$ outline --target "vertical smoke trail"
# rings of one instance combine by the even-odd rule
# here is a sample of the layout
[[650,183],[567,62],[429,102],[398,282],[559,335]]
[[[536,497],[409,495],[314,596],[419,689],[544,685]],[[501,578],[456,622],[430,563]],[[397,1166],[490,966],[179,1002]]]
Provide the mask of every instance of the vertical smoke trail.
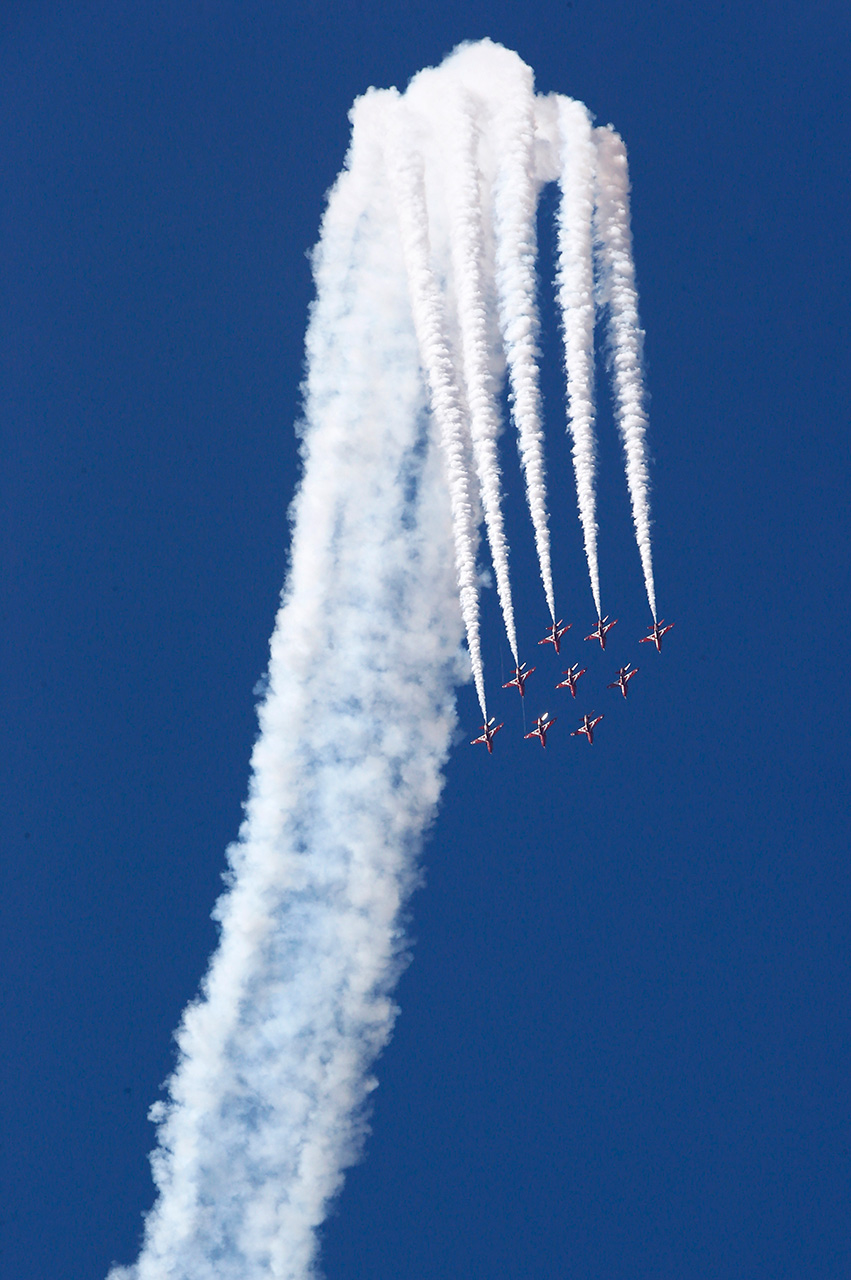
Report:
[[552,620],[556,620],[549,537],[538,368],[538,327],[535,262],[537,253],[536,216],[538,189],[535,154],[535,102],[531,69],[517,61],[505,78],[505,100],[496,120],[500,141],[499,165],[494,194],[496,245],[496,284],[519,449],[525,478],[542,581]]
[[253,752],[251,792],[239,843],[229,851],[231,887],[216,907],[222,935],[198,1000],[188,1007],[178,1034],[179,1056],[166,1104],[157,1104],[158,1146],[152,1160],[159,1198],[147,1219],[142,1254],[134,1267],[113,1270],[113,1280],[303,1280],[313,1272],[317,1228],[363,1142],[372,1062],[390,1036],[396,1012],[390,995],[405,955],[401,912],[417,877],[416,855],[439,796],[454,718],[452,695],[462,631],[451,565],[451,525],[442,463],[431,443],[392,196],[382,176],[380,129],[369,97],[355,106],[349,163],[331,195],[314,264],[318,294],[310,322],[303,445],[304,475],[295,504],[291,570],[271,646],[268,695],[260,711],[261,735]]
[[389,107],[386,116],[387,155],[391,185],[395,197],[416,333],[429,388],[431,407],[438,426],[447,469],[461,609],[466,630],[474,681],[483,717],[487,720],[479,624],[478,579],[476,569],[477,536],[466,456],[467,426],[447,337],[442,297],[430,263],[430,251],[422,156],[413,147],[414,136],[407,110],[396,94],[375,95]]
[[650,533],[649,484],[645,437],[647,428],[642,371],[643,332],[640,327],[630,224],[628,163],[623,141],[611,126],[593,130],[597,150],[596,189],[596,234],[600,281],[600,301],[608,308],[608,327],[616,416],[625,451],[628,486],[632,505],[633,517],[648,599],[654,620],[657,616]]
[[557,292],[562,318],[569,421],[579,511],[591,586],[598,618],[602,616],[598,565],[595,479],[596,450],[594,431],[594,334],[595,312],[593,269],[593,235],[595,148],[588,111],[582,103],[560,96],[557,100],[561,147],[560,204],[558,215],[558,239]]
[[517,640],[509,576],[508,547],[501,508],[501,479],[497,443],[501,422],[495,398],[488,339],[487,297],[484,280],[485,252],[481,190],[482,180],[477,161],[479,137],[471,96],[459,91],[448,119],[445,144],[452,156],[449,185],[451,254],[454,271],[464,376],[474,458],[479,480],[486,528],[506,632],[516,666],[519,662]]

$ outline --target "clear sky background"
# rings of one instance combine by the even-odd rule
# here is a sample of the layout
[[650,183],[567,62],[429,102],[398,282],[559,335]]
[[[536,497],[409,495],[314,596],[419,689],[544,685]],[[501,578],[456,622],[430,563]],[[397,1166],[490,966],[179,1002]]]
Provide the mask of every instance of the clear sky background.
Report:
[[[559,715],[546,753],[522,740],[519,699],[496,689],[507,657],[492,592],[485,601],[485,657],[493,707],[506,722],[492,758],[465,745],[480,721],[471,687],[458,695],[462,728],[411,916],[415,957],[398,990],[403,1014],[379,1068],[371,1139],[322,1234],[328,1279],[826,1280],[850,1275],[848,732],[848,5],[572,0],[287,5],[269,0],[6,3],[0,13],[3,520],[2,665],[4,696],[0,1271],[19,1280],[103,1277],[111,1261],[132,1261],[151,1195],[148,1109],[172,1063],[172,1032],[216,941],[209,915],[247,788],[255,699],[287,560],[287,509],[298,475],[294,436],[310,280],[307,253],[348,141],[348,106],[368,85],[400,85],[463,39],[491,35],[535,68],[539,90],[569,93],[623,133],[631,155],[635,244],[651,399],[656,574],[660,613],[677,622],[661,654],[636,643],[649,621],[612,417],[601,395],[600,546],[604,607],[620,620],[605,655],[580,640],[593,621],[570,473],[550,284],[552,198],[540,220],[544,367],[556,593],[571,630],[560,662],[534,645],[547,621],[509,439],[506,480],[521,647],[534,664],[528,710]],[[551,691],[562,667],[583,658],[587,697]],[[607,714],[592,748],[567,733],[590,706]],[[626,702],[604,686],[628,659],[642,667]]]

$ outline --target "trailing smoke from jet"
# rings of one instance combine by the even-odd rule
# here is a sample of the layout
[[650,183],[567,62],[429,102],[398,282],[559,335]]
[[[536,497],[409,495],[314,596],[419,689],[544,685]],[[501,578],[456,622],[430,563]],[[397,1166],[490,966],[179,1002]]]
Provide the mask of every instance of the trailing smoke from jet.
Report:
[[430,403],[445,461],[452,518],[460,600],[474,680],[482,715],[487,719],[480,637],[476,561],[478,537],[471,496],[471,479],[467,455],[469,433],[456,370],[450,350],[442,295],[430,263],[429,225],[422,159],[412,144],[413,129],[405,104],[390,93],[375,98],[384,110],[389,130],[385,158],[396,209],[414,324],[430,396]]
[[487,274],[489,270],[481,195],[482,177],[477,156],[483,139],[473,100],[464,92],[449,99],[450,108],[436,118],[443,126],[443,145],[452,156],[446,175],[449,204],[451,254],[457,294],[457,311],[472,448],[481,494],[484,518],[505,629],[515,666],[520,663],[509,575],[508,544],[505,534],[501,503],[501,478],[497,442],[501,427],[489,340]]
[[649,479],[646,446],[647,417],[645,407],[642,360],[644,335],[639,323],[630,221],[628,161],[623,141],[611,126],[594,130],[597,154],[595,228],[599,270],[598,297],[607,312],[609,344],[616,418],[625,450],[628,487],[647,594],[654,622],[657,618],[650,532]]
[[595,476],[596,452],[594,429],[594,331],[595,319],[593,249],[594,180],[597,156],[588,112],[581,103],[565,98],[558,98],[558,122],[561,145],[561,166],[559,180],[561,196],[558,218],[557,293],[562,319],[569,427],[573,442],[573,457],[578,504],[592,593],[599,619],[602,615],[597,544]]
[[536,162],[536,111],[532,70],[518,60],[505,78],[504,95],[496,109],[494,124],[500,141],[498,167],[494,184],[495,280],[514,419],[545,597],[553,622],[556,617],[549,538],[538,365],[538,316],[536,304],[536,206],[542,181]]
[[[518,657],[498,454],[500,377],[506,374],[546,603],[555,625],[537,353],[535,219],[541,186],[560,179],[558,294],[563,309],[568,403],[580,510],[595,602],[600,612],[595,533],[588,128],[585,109],[565,99],[535,97],[531,70],[514,53],[482,40],[416,77],[405,93],[371,90],[353,106],[351,150],[329,198],[313,263],[317,294],[307,333],[301,482],[294,503],[290,567],[274,631],[244,824],[228,855],[227,890],[214,909],[221,936],[198,997],[184,1012],[166,1098],[151,1109],[158,1136],[151,1163],[157,1190],[136,1264],[113,1268],[110,1280],[305,1280],[315,1273],[318,1229],[364,1143],[375,1059],[390,1038],[397,1011],[391,996],[407,955],[402,915],[418,878],[419,849],[436,809],[455,724],[454,687],[472,674],[485,723],[485,746],[501,726],[488,723],[479,618],[479,522],[483,516],[511,653]],[[639,356],[620,140],[596,132],[599,261],[609,310],[620,428],[627,448],[630,489],[654,617]],[[541,744],[555,718],[538,717]]]

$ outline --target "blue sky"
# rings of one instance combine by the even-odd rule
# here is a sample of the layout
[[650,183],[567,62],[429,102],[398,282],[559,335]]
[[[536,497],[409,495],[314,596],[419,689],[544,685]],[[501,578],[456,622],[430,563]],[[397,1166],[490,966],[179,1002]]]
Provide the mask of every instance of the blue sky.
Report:
[[[567,736],[573,706],[544,701],[559,718],[546,754],[521,740],[517,702],[506,693],[493,707],[507,722],[493,759],[460,743],[450,764],[440,816],[425,850],[426,884],[411,903],[414,960],[398,988],[402,1014],[379,1068],[371,1139],[322,1235],[328,1277],[575,1276],[583,1280],[847,1276],[849,1269],[847,734],[847,180],[842,129],[849,16],[840,4],[760,6],[540,3],[533,22],[520,4],[305,5],[203,3],[13,4],[0,21],[3,111],[3,477],[6,891],[3,896],[3,1272],[19,1277],[96,1276],[135,1255],[142,1210],[151,1203],[147,1110],[171,1064],[171,1034],[216,940],[210,913],[247,787],[255,698],[285,568],[311,247],[327,190],[343,160],[351,101],[370,84],[400,86],[463,39],[492,35],[535,68],[539,90],[572,94],[623,134],[630,152],[635,243],[651,405],[657,595],[661,613],[677,621],[661,657],[635,644],[648,620],[614,428],[601,407],[600,548],[605,607],[621,619],[604,656],[580,642],[593,620],[575,512],[548,285],[547,201],[541,223],[544,372],[556,589],[571,630],[563,664],[582,658],[605,718],[593,749]],[[507,497],[520,630],[528,654],[547,620],[515,477]],[[485,603],[485,659],[493,687],[506,657],[492,595]],[[603,685],[630,658],[642,667],[626,702]],[[473,690],[458,693],[464,731],[478,723]],[[541,684],[563,666],[535,650]]]

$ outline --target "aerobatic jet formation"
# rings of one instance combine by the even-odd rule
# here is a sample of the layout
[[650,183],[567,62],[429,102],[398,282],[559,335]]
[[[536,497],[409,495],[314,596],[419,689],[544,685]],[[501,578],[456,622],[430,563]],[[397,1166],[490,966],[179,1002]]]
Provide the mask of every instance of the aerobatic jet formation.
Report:
[[543,748],[546,748],[546,737],[548,732],[557,719],[557,717],[550,718],[549,713],[545,711],[542,715],[538,716],[536,722],[536,726],[531,732],[524,735],[524,739],[538,738]]
[[[564,678],[555,685],[555,689],[568,689],[575,700],[577,694],[577,684],[580,678],[587,674],[587,669],[575,662],[561,673]],[[629,683],[639,670],[631,661],[617,669],[616,679],[607,685],[607,689],[620,689],[624,700],[628,697]],[[502,685],[502,689],[517,688],[521,696],[525,698],[525,683],[536,668],[530,667],[524,662],[514,668],[510,679]],[[557,719],[546,712],[536,719],[535,726],[530,732],[523,735],[525,739],[537,738],[545,749],[548,732]],[[595,629],[584,639],[599,641],[601,649],[605,650],[608,633],[618,620],[606,615],[598,618]],[[489,754],[493,752],[493,736],[503,727],[502,723],[495,725],[493,716],[481,728],[480,735],[472,740],[472,745],[486,744]],[[593,745],[595,728],[603,718],[602,714],[598,716],[584,715],[582,725],[569,736],[586,736],[589,745]],[[542,639],[539,644],[552,644],[556,652],[559,653],[561,639],[570,626],[560,619],[551,626],[551,633]],[[661,620],[654,623],[649,634],[640,642],[653,642],[661,652],[661,638],[673,626]]]
[[553,644],[556,653],[560,654],[560,644],[561,638],[573,624],[562,625],[563,620],[559,618],[558,622],[553,621],[549,634],[539,641],[539,645],[549,644]]
[[493,736],[503,728],[503,723],[496,725],[494,722],[496,717],[491,717],[486,723],[481,726],[481,734],[471,742],[471,745],[486,744],[489,755],[493,753]]
[[586,673],[586,669],[579,669],[578,661],[562,673],[566,678],[555,686],[557,689],[564,688],[568,688],[575,699],[576,696],[576,683],[579,678]]
[[603,618],[599,618],[596,627],[590,634],[585,637],[585,641],[597,639],[603,650],[606,646],[606,636],[608,632],[616,623],[617,618],[608,623],[608,615]]
[[593,734],[594,728],[604,717],[602,714],[592,720],[590,714],[585,714],[583,718],[583,723],[576,731],[572,732],[570,736],[586,735],[589,745],[593,745]]
[[661,639],[664,634],[672,628],[674,624],[670,624],[664,625],[664,619],[658,621],[654,621],[653,625],[648,635],[642,638],[639,642],[644,643],[650,642],[655,644],[658,652],[661,652]]
[[515,668],[513,676],[507,683],[503,684],[502,688],[518,687],[521,697],[525,696],[525,682],[536,668],[531,668],[528,670],[524,670],[527,664],[525,662]]
[[632,663],[627,663],[626,666],[619,668],[615,682],[609,684],[606,688],[620,688],[624,698],[627,698],[628,683],[631,678],[638,673],[638,668],[629,669]]
[[[617,669],[615,680],[605,686],[609,689],[619,689],[624,699],[628,697],[629,683],[639,670],[631,661]],[[572,697],[576,698],[578,680],[588,672],[576,662],[562,672],[563,678],[555,685],[555,689],[568,689]],[[514,668],[510,679],[502,685],[502,689],[517,688],[521,696],[525,698],[525,683],[536,668],[530,667],[524,662]],[[537,738],[545,749],[548,732],[557,719],[546,712],[537,718],[533,730],[523,735],[525,739]],[[619,619],[606,616],[599,617],[595,628],[585,639],[598,641],[604,651],[608,633]],[[569,736],[586,736],[589,745],[593,745],[595,728],[603,718],[602,714],[598,716],[584,715],[582,725]],[[494,717],[481,727],[480,735],[472,740],[472,745],[485,744],[490,754],[493,750],[492,741],[494,735],[503,725],[494,725]],[[570,627],[560,619],[551,626],[551,633],[542,639],[539,644],[552,644],[558,654],[562,637]],[[661,651],[661,639],[673,625],[658,620],[641,642],[655,643],[657,650]]]

